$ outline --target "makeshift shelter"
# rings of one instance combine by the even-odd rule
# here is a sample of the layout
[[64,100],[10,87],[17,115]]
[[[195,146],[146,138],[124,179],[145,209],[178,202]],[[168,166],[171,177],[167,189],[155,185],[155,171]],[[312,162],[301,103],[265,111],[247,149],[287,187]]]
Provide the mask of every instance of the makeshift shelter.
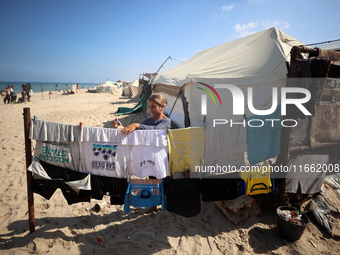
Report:
[[[252,88],[252,96],[254,108],[258,110],[272,109],[272,103],[275,111],[270,118],[280,119],[280,88],[286,85],[290,53],[291,48],[296,45],[302,45],[302,43],[276,28],[272,27],[263,31],[202,51],[178,66],[155,77],[153,81],[153,92],[163,94],[168,101],[165,111],[178,127],[196,127],[203,126],[205,122],[208,127],[206,140],[204,161],[206,166],[214,166],[219,165],[240,167],[244,165],[245,151],[251,165],[258,163],[278,155],[280,151],[280,123],[273,128],[269,126],[253,130],[239,124],[231,127],[231,122],[242,123],[256,117],[248,108],[247,100],[248,88]],[[237,95],[233,95],[229,89],[223,88],[218,88],[219,84],[228,85],[233,85],[244,94],[244,111],[239,114],[233,114],[239,107],[234,105],[236,99],[240,100]],[[211,128],[215,120],[220,120],[227,125],[218,125],[218,128]],[[277,88],[277,109],[274,102],[272,88]],[[203,103],[203,96],[207,97]],[[203,108],[205,104],[206,114]],[[205,95],[209,94],[211,98]]]
[[122,92],[121,89],[118,84],[112,81],[105,81],[107,82],[98,85],[96,91],[98,93],[111,93],[117,95],[121,95]]
[[[283,189],[289,193],[309,194],[319,192],[321,187],[322,182],[326,175],[337,173],[334,169],[339,166],[340,138],[339,132],[340,128],[339,110],[340,98],[339,88],[340,86],[340,52],[303,46],[292,47],[291,53],[290,68],[288,75],[289,79],[287,83],[287,87],[305,86],[311,93],[311,99],[306,106],[312,113],[312,116],[303,116],[290,105],[287,110],[287,118],[298,120],[299,124],[293,128],[284,127],[281,134],[281,143],[280,156],[278,157],[277,164],[302,166],[298,174],[290,172],[287,176],[287,186]],[[307,53],[307,58],[302,57]],[[322,172],[319,168],[323,167]]]
[[142,92],[143,86],[142,82],[140,85],[139,80],[136,80],[133,82],[129,86],[131,93],[131,97],[133,97],[140,96]]
[[[301,45],[301,42],[288,35],[276,28],[272,27],[263,31],[232,41],[217,46],[197,53],[195,56],[176,67],[170,70],[156,76],[153,82],[156,85],[153,92],[162,93],[168,100],[168,105],[165,110],[166,113],[171,113],[171,119],[180,127],[186,126],[184,119],[185,114],[179,98],[172,112],[170,112],[176,100],[179,90],[182,89],[189,104],[188,109],[190,122],[190,126],[203,126],[203,117],[201,113],[201,95],[206,93],[196,87],[205,88],[200,83],[208,84],[213,87],[216,84],[230,84],[238,86],[246,96],[247,87],[253,87],[254,108],[259,109],[269,109],[272,101],[272,87],[280,87],[285,86],[286,81],[287,65],[291,48],[296,45]],[[208,125],[212,125],[214,119],[232,119],[236,120],[243,119],[243,116],[233,116],[232,111],[232,97],[229,89],[216,89],[221,99],[221,103],[214,105],[213,100],[207,100],[207,109],[206,120]],[[252,115],[246,108],[246,116]]]

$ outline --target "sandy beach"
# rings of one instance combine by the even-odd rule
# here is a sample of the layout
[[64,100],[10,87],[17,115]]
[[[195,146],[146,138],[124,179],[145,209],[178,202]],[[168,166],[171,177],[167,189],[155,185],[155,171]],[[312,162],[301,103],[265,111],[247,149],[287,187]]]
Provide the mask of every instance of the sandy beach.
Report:
[[[111,127],[111,122],[118,107],[133,107],[136,103],[136,99],[102,93],[87,93],[84,89],[73,95],[62,96],[61,92],[50,96],[46,93],[35,93],[30,102],[6,105],[0,103],[0,176],[1,180],[0,205],[0,254],[195,254],[335,254],[339,254],[340,244],[340,215],[332,214],[334,225],[333,236],[331,236],[313,223],[309,224],[300,240],[293,242],[284,241],[277,234],[275,204],[269,197],[260,205],[261,213],[257,216],[252,216],[235,226],[217,207],[214,202],[202,202],[201,211],[197,216],[188,218],[160,210],[154,215],[146,209],[132,209],[129,214],[125,214],[122,206],[109,205],[109,197],[103,197],[108,204],[98,212],[93,208],[100,201],[94,200],[89,203],[68,204],[59,189],[49,201],[36,194],[34,195],[36,232],[29,234],[24,140],[23,107],[30,107],[31,117],[35,116],[42,120],[77,125],[82,122],[84,126],[101,127]],[[135,114],[119,117],[123,125],[134,122],[140,122],[146,118],[147,114]],[[324,185],[325,190],[334,204],[340,209],[339,195],[331,187]],[[102,237],[105,243],[99,246],[98,237]]]

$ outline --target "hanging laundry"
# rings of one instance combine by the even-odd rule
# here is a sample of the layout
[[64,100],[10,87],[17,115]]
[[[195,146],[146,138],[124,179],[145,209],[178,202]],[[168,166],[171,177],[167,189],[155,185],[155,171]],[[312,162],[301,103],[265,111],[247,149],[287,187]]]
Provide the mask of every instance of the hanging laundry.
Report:
[[269,193],[272,189],[271,173],[269,167],[270,166],[258,166],[252,171],[246,172],[246,171],[241,173],[241,177],[239,189],[239,196],[244,195],[252,195],[265,194]]
[[207,127],[206,133],[205,146],[204,161],[206,166],[214,166],[218,165],[223,166],[227,166],[229,165],[234,166],[238,169],[244,165],[244,152],[247,151],[246,130],[243,125],[236,125],[232,127],[225,125],[218,125],[215,127],[211,126]]
[[33,120],[32,118],[30,125],[29,138],[32,139],[43,141],[67,142],[80,142],[81,138],[81,131],[77,125],[64,124],[52,122],[40,120]]
[[128,185],[128,187],[125,195],[124,208],[125,213],[129,213],[130,209],[130,205],[134,207],[151,207],[155,206],[162,205],[163,211],[166,209],[164,192],[163,187],[163,180],[151,179],[146,180],[140,179],[131,179]]
[[45,198],[49,200],[54,193],[56,189],[60,188],[69,205],[70,204],[81,202],[90,202],[91,192],[90,175],[67,169],[49,164],[39,160],[38,158],[34,158],[31,165],[27,169],[33,173],[33,178],[31,187],[30,187],[32,191],[43,196]]
[[205,176],[200,182],[200,186],[202,198],[202,201],[218,201],[234,199],[238,197],[238,190],[240,179],[240,173],[229,173],[227,174],[217,175],[209,177]]
[[190,170],[191,177],[196,176],[198,177],[197,167],[200,167],[204,165],[204,158],[205,136],[205,131],[203,127],[192,127],[190,128],[178,129],[170,130],[167,136],[168,140],[169,156],[169,163],[171,175],[173,176],[175,172],[181,172],[185,171]]
[[106,128],[86,127],[82,127],[81,149],[80,166],[79,170],[80,172],[103,176],[121,178],[126,178],[128,174],[126,164],[127,158],[129,154],[129,148],[121,145],[121,137],[120,130]]
[[[280,152],[281,121],[281,106],[279,105],[273,114],[261,116],[259,115],[254,115],[247,118],[247,151],[249,163],[253,165],[271,158],[278,156]],[[276,120],[274,121],[266,121],[268,120]],[[249,122],[253,127],[249,126]],[[262,122],[264,124],[261,126]]]
[[31,123],[29,137],[36,140],[36,147],[34,152],[34,156],[47,163],[65,168],[71,169],[77,171],[79,170],[80,156],[80,145],[81,131],[79,130],[79,126],[64,124],[57,123],[39,120],[32,120]]
[[34,156],[47,163],[77,171],[79,170],[80,160],[80,142],[64,142],[48,141],[44,141],[36,140],[36,147],[34,151]]
[[200,180],[192,178],[176,179],[167,178],[163,180],[164,192],[166,196],[167,206],[167,210],[169,211],[185,217],[191,217],[197,215],[201,210]]
[[300,153],[291,154],[289,161],[288,166],[293,166],[289,169],[296,169],[287,173],[286,180],[286,193],[311,194],[321,192],[321,187],[327,171],[322,171],[325,169],[318,169],[318,166],[329,166],[330,162],[330,156],[325,154],[310,154],[304,155],[300,151]]
[[111,205],[123,205],[128,184],[127,179],[125,178],[118,178],[101,176],[91,175],[91,184],[92,198],[100,200],[102,200],[104,195],[110,195],[110,201]]
[[129,159],[128,164],[129,174],[142,178],[149,176],[153,176],[159,179],[164,178],[169,175],[168,149],[167,145],[166,130],[137,130],[127,135],[122,135],[122,141],[121,139],[122,146],[129,150]]

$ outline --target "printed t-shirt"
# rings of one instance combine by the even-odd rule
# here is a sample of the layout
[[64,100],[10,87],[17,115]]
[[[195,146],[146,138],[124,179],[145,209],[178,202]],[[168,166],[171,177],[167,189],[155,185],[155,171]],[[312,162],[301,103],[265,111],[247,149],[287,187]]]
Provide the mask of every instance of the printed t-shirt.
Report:
[[168,141],[169,155],[169,163],[171,175],[175,172],[182,172],[190,169],[191,174],[195,173],[196,167],[204,165],[204,158],[205,136],[205,131],[203,127],[192,127],[190,128],[179,129],[169,130],[167,137]]
[[166,130],[137,130],[127,135],[122,135],[122,138],[121,142],[123,147],[125,147],[129,150],[130,154],[128,163],[129,173],[138,177],[143,178],[149,176],[154,176],[158,179],[162,179],[169,175],[168,160],[167,153],[168,155],[167,141],[166,134]]
[[29,137],[31,139],[36,139],[36,147],[34,152],[34,156],[38,158],[42,161],[53,165],[77,171],[79,171],[80,157],[80,143],[81,133],[79,126],[66,124],[57,123],[39,120],[31,121]]
[[126,178],[127,174],[126,161],[129,154],[128,148],[121,146],[121,136],[120,134],[121,130],[105,128],[87,127],[83,127],[81,148],[80,167],[80,172],[88,173],[101,176],[121,178]]

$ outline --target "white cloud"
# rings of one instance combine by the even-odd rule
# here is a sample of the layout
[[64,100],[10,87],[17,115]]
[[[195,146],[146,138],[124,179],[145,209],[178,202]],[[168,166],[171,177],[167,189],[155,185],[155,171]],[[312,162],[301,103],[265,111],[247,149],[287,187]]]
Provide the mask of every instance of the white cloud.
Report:
[[252,22],[249,23],[245,25],[240,25],[242,24],[238,23],[234,26],[234,30],[237,32],[243,32],[251,29],[257,26],[257,22],[254,23]]
[[281,28],[284,29],[288,29],[290,25],[288,22],[283,22]]
[[236,6],[233,4],[229,4],[231,5],[225,5],[220,8],[225,11],[230,11]]
[[249,22],[251,23],[241,25],[243,24],[237,23],[234,27],[234,31],[237,32],[238,36],[243,37],[251,34],[256,32],[257,31],[253,29],[258,26],[258,22]]
[[264,30],[264,29],[275,26],[276,27],[283,30],[286,29],[288,29],[290,25],[288,22],[284,22],[279,20],[264,20],[256,22],[251,22],[247,24],[242,24],[238,23],[234,26],[234,30],[237,34],[238,37],[243,37],[251,34],[257,32],[256,29],[257,30]]

